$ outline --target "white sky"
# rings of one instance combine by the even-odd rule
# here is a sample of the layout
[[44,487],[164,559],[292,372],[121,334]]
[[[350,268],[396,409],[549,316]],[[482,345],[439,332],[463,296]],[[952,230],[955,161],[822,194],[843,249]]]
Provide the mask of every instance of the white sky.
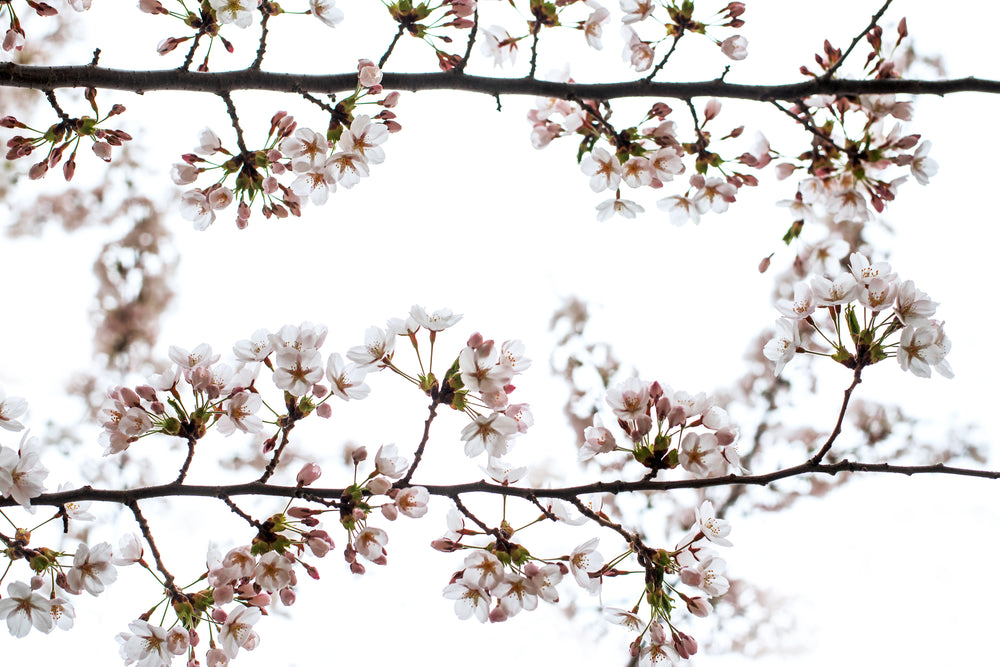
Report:
[[[365,327],[405,313],[414,302],[465,313],[464,322],[447,342],[456,352],[473,329],[497,339],[522,338],[536,364],[517,389],[533,405],[537,426],[518,445],[511,460],[574,460],[560,412],[562,389],[545,376],[552,340],[544,328],[561,295],[578,294],[593,304],[593,338],[611,341],[624,364],[681,389],[709,392],[739,376],[748,339],[777,316],[769,304],[770,276],[756,273],[758,259],[778,249],[773,266],[782,268],[792,255],[777,242],[791,218],[772,203],[795,193],[792,182],[775,183],[768,174],[725,215],[706,215],[699,227],[673,228],[655,208],[655,197],[640,199],[648,213],[634,221],[595,222],[594,207],[600,200],[573,162],[574,142],[534,151],[524,116],[532,101],[505,97],[500,115],[492,98],[456,93],[405,94],[397,111],[404,130],[386,143],[387,160],[366,181],[299,220],[266,221],[255,215],[249,230],[240,233],[225,215],[203,234],[175,215],[171,222],[182,257],[178,300],[167,317],[159,349],[209,342],[222,353],[257,329],[312,319],[330,326],[327,354],[360,343]],[[698,656],[699,665],[882,664],[983,664],[997,616],[992,604],[1000,587],[982,566],[996,550],[996,484],[980,480],[871,478],[785,513],[735,525],[726,559],[732,571],[789,600],[799,631],[785,641],[806,651],[789,657]],[[990,351],[994,319],[982,304],[998,238],[983,161],[995,146],[988,125],[1000,109],[990,96],[965,94],[919,101],[913,130],[932,140],[940,171],[927,188],[907,182],[886,218],[899,232],[885,243],[895,269],[938,301],[953,344],[954,381],[903,376],[891,360],[866,372],[859,396],[902,404],[912,414],[929,418],[925,438],[940,437],[949,424],[979,422],[983,441],[994,442],[999,431],[991,421],[998,363]],[[321,563],[322,582],[302,582],[292,625],[265,619],[259,651],[236,664],[307,664],[338,659],[492,665],[553,660],[584,665],[624,664],[627,634],[585,622],[565,623],[556,609],[539,610],[497,627],[457,621],[440,592],[462,558],[432,553],[423,545],[444,531],[443,522],[430,518],[390,526],[390,566],[358,580],[333,555]],[[89,266],[108,231],[92,230],[69,237],[54,234],[0,246],[0,280],[12,298],[0,342],[7,351],[0,378],[8,394],[26,396],[37,430],[49,418],[71,421],[47,409],[74,370],[88,367],[91,355],[87,311],[94,288]],[[791,82],[826,37],[844,47],[880,3],[854,1],[830,6],[788,2],[748,3],[749,59],[733,65],[727,81]],[[209,124],[231,145],[218,98],[101,93],[105,105],[118,100],[130,109],[122,122],[150,151],[149,194],[167,192],[169,163],[196,145],[197,131]],[[319,30],[303,17],[274,20],[270,54],[289,53],[287,60],[265,60],[265,67],[295,71],[347,71],[358,57],[378,58],[391,33],[387,24],[371,49],[356,41],[368,27],[356,3],[342,3],[348,20],[335,31]],[[34,657],[56,656],[92,636],[94,664],[115,664],[113,637],[152,599],[156,588],[130,571],[104,600],[77,599],[78,628],[67,636],[32,636],[13,645]],[[920,48],[944,56],[949,75],[999,78],[986,17],[991,3],[963,3],[967,22],[946,33],[938,11],[905,4],[910,31]],[[80,48],[80,63],[99,45],[106,66],[173,66],[177,61],[148,56],[167,22],[105,3],[88,18],[128,24],[130,34],[93,27]],[[416,396],[413,419],[395,419],[390,379],[375,378],[372,398],[357,407],[365,422],[330,423],[310,450],[336,452],[345,438],[362,438],[372,451],[382,442],[415,443],[424,406]],[[581,54],[571,69],[577,80],[607,80],[621,70],[595,69],[598,54],[617,64],[617,30],[607,29],[604,54],[583,53],[579,33],[568,34],[566,50],[544,49],[540,72],[562,66],[565,53]],[[789,120],[772,111],[727,101],[715,126],[760,125],[774,147],[796,153]],[[303,125],[323,120],[295,100],[244,94],[235,96],[247,132],[280,108],[297,113]],[[723,64],[714,49],[680,51],[663,77],[712,78]],[[817,429],[832,425],[848,376],[834,368],[822,377]],[[388,70],[432,66],[428,57],[404,44]],[[245,537],[231,521],[220,535],[203,519],[202,525],[228,548]],[[482,476],[473,462],[462,460],[444,474],[467,480]],[[458,431],[461,421],[443,418],[436,434],[443,446]],[[566,551],[597,533],[587,528],[565,538]],[[221,53],[212,58],[216,69],[244,63]],[[174,555],[201,558],[203,540]],[[349,420],[353,411],[337,405],[335,418]],[[618,544],[610,533],[601,537],[609,552]],[[332,463],[326,483],[339,486]]]

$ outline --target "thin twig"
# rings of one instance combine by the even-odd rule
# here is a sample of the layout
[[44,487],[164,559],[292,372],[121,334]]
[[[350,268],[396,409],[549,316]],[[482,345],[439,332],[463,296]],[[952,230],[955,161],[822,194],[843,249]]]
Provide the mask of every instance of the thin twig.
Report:
[[401,23],[389,46],[378,62],[379,69],[382,69],[404,31],[404,25]]
[[142,513],[136,500],[131,500],[126,504],[132,512],[146,541],[149,545],[158,569],[164,577],[164,587],[169,591],[171,595],[180,595],[181,591],[176,586],[173,575],[167,570],[163,562],[147,521]]
[[827,440],[815,456],[809,459],[809,463],[813,465],[818,465],[826,454],[830,451],[834,442],[841,432],[842,426],[847,410],[853,390],[862,382],[861,373],[865,365],[859,362],[855,369],[852,384],[844,391],[844,397],[838,418],[834,428]]
[[261,34],[259,44],[255,59],[248,69],[252,71],[259,71],[262,63],[266,48],[266,40],[268,32],[267,23],[271,15],[270,13],[261,8],[262,18],[260,23],[261,27]]
[[69,123],[71,119],[62,109],[58,103],[53,90],[45,90],[45,96],[50,105],[64,123]]
[[436,410],[439,404],[439,396],[436,396],[432,401],[429,407],[429,415],[425,421],[423,433],[420,441],[414,453],[414,459],[405,476],[394,485],[398,488],[403,488],[409,485],[410,480],[415,472],[417,467],[421,460],[424,450],[429,438],[431,424],[436,416]]
[[651,82],[652,80],[666,64],[669,59],[675,50],[680,39],[680,35],[675,36],[670,48],[658,64],[654,68],[649,75],[644,78],[645,82]]
[[541,25],[541,21],[537,16],[531,31],[532,38],[530,64],[530,69],[527,78],[530,79],[534,79],[535,77],[537,62],[537,50]]
[[473,46],[477,37],[478,25],[478,5],[473,14],[473,22],[467,42],[465,54],[459,64],[454,69],[455,73],[462,74],[471,56]]
[[239,148],[241,156],[246,156],[249,152],[245,143],[243,132],[240,126],[239,120],[234,103],[229,92],[224,92],[219,95],[226,102],[227,111],[236,134],[237,138],[237,144]]
[[856,36],[850,45],[837,62],[832,64],[830,68],[825,72],[821,79],[827,80],[831,79],[836,70],[838,70],[851,52],[870,30],[874,29],[884,13],[885,13],[894,0],[886,0],[882,7],[873,15],[870,23],[861,33]]

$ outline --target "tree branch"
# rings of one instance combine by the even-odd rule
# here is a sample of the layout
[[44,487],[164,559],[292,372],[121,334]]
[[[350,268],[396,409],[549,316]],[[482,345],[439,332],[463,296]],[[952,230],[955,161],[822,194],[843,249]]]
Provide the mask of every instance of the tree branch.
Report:
[[[906,475],[942,474],[1000,480],[1000,471],[969,469],[937,464],[911,466],[842,460],[831,464],[813,464],[808,461],[795,466],[759,475],[729,475],[711,478],[662,481],[622,481],[600,482],[570,487],[541,489],[507,486],[481,481],[451,485],[423,485],[431,495],[453,498],[470,493],[484,493],[525,499],[531,502],[536,498],[556,498],[570,501],[580,495],[600,493],[621,494],[625,493],[730,486],[765,486],[780,480],[803,475],[818,474],[835,475],[843,473],[860,472]],[[109,502],[128,506],[140,500],[171,497],[208,497],[217,498],[249,495],[263,497],[294,498],[303,496],[301,487],[272,485],[257,481],[246,483],[217,486],[168,484],[123,490],[97,489],[87,486],[72,490],[43,494],[31,500],[33,506],[59,506],[72,502]],[[310,488],[308,494],[312,499],[340,499],[345,489]],[[18,503],[10,497],[0,499],[0,507],[14,506]]]
[[[648,82],[643,80],[587,84],[476,76],[451,72],[437,73],[385,73],[381,84],[387,89],[412,91],[451,90],[496,95],[528,95],[569,99],[611,99],[633,97],[653,97],[683,99],[705,96],[763,101],[781,100],[792,101],[819,94],[890,94],[943,95],[960,92],[1000,93],[1000,81],[973,77],[937,80],[893,79],[862,80],[846,79],[813,79],[791,84],[757,85],[734,84],[716,80],[696,82]],[[84,66],[41,67],[2,63],[0,67],[0,86],[48,90],[79,87],[132,91],[141,94],[152,91],[187,91],[219,94],[239,90],[260,90],[298,94],[304,91],[323,93],[354,91],[358,73],[311,75],[243,70],[207,73],[185,71],[176,69],[136,71]]]

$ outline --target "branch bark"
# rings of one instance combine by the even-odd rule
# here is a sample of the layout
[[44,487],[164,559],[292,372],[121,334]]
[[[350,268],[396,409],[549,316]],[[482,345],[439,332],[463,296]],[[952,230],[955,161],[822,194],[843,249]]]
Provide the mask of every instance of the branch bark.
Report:
[[[568,500],[584,495],[599,493],[615,494],[740,485],[765,486],[780,480],[803,475],[816,474],[836,475],[844,473],[860,472],[907,475],[942,474],[1000,480],[1000,471],[970,469],[938,464],[910,466],[844,460],[833,463],[816,465],[808,461],[795,466],[759,475],[729,475],[711,478],[662,481],[643,480],[630,482],[622,481],[600,482],[570,487],[541,489],[507,486],[481,481],[451,485],[423,485],[431,495],[455,498],[463,494],[482,493],[521,498],[533,502],[535,498],[554,498]],[[95,489],[89,486],[60,492],[43,494],[31,500],[32,506],[59,506],[72,502],[109,502],[128,506],[140,500],[171,497],[200,497],[223,498],[248,495],[287,498],[303,497],[303,487],[274,485],[256,481],[247,483],[215,486],[178,484],[173,483],[125,490]],[[332,499],[340,498],[345,489],[308,488],[309,498]],[[0,508],[18,504],[12,498],[0,498]]]
[[[607,99],[645,97],[684,99],[705,96],[762,101],[794,101],[816,94],[890,94],[943,95],[963,92],[1000,93],[1000,81],[972,77],[936,80],[898,79],[859,80],[847,79],[815,79],[789,84],[750,85],[729,83],[718,80],[695,82],[654,82],[643,80],[587,84],[543,81],[538,79],[485,77],[451,72],[436,73],[385,73],[382,82],[385,89],[412,91],[447,90],[471,92],[489,95],[523,95],[577,99]],[[2,63],[0,67],[0,86],[50,91],[54,89],[88,87],[142,93],[156,91],[183,91],[219,94],[242,90],[259,90],[299,94],[303,92],[332,93],[355,90],[357,73],[310,75],[243,70],[209,73],[192,72],[179,69],[136,71],[86,66],[41,67]]]

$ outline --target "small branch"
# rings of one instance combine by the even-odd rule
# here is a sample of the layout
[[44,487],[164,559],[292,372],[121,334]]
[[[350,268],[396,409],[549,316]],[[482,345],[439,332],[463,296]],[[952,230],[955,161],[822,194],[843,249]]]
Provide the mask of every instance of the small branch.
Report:
[[[644,81],[648,82],[652,82],[653,78],[658,74],[665,65],[675,50],[681,36],[675,36],[670,48],[661,60],[653,69],[650,74],[645,77]],[[721,78],[719,80],[721,83]]]
[[50,105],[64,123],[69,123],[72,119],[63,111],[58,103],[53,90],[45,90],[45,96]]
[[436,396],[432,401],[429,407],[429,415],[425,421],[422,437],[414,454],[414,459],[405,476],[393,485],[397,488],[403,488],[409,485],[409,483],[417,467],[421,460],[426,444],[428,441],[431,424],[436,416],[436,410],[439,404],[439,400]]
[[530,62],[530,69],[527,78],[530,79],[534,79],[535,77],[537,62],[537,50],[541,25],[541,20],[536,17],[531,33],[532,38]]
[[603,526],[611,529],[620,534],[630,546],[637,545],[645,546],[637,534],[633,534],[619,524],[600,516],[595,512],[586,506],[579,498],[575,496],[567,500],[572,504],[585,516]]
[[832,64],[830,68],[820,78],[824,80],[830,80],[834,74],[861,40],[875,27],[882,16],[887,10],[894,0],[886,0],[882,7],[871,17],[871,21],[867,27],[858,35],[854,39],[850,45],[837,62]]
[[174,581],[174,577],[166,568],[163,562],[147,521],[142,513],[136,500],[132,500],[125,503],[132,512],[136,520],[145,539],[149,545],[158,569],[164,577],[164,585],[167,590],[172,596],[181,594]]
[[859,363],[854,370],[854,375],[852,383],[844,392],[844,398],[838,418],[834,428],[829,437],[820,450],[816,455],[809,459],[809,463],[813,465],[818,465],[826,454],[831,449],[834,442],[841,432],[842,426],[850,400],[851,395],[856,386],[861,383],[861,375],[864,365]]
[[228,496],[223,495],[219,498],[230,508],[232,512],[236,514],[242,518],[253,527],[259,530],[262,528],[262,524],[258,521],[240,509]]
[[402,23],[400,23],[397,32],[394,36],[389,46],[378,62],[379,69],[382,69],[387,61],[398,41],[402,35],[405,29]]
[[476,40],[478,29],[478,5],[473,14],[473,22],[467,42],[465,54],[464,54],[460,63],[454,68],[454,72],[458,74],[462,74],[471,56],[473,46]]
[[193,460],[197,439],[190,435],[187,435],[187,444],[188,450],[186,458],[179,471],[178,475],[173,484],[181,484],[185,479]]
[[306,92],[300,92],[299,94],[308,101],[316,105],[333,116],[336,115],[334,108],[328,104]]
[[241,129],[238,116],[233,102],[229,92],[223,92],[218,95],[225,101],[230,119],[237,136],[237,143],[242,157],[246,156],[249,152],[245,143],[242,129]]
[[260,23],[261,27],[261,34],[258,48],[255,59],[248,69],[251,71],[259,71],[261,66],[266,49],[266,40],[268,32],[267,23],[271,15],[270,13],[261,9],[262,13],[262,18]]
[[[828,145],[840,151],[846,150],[838,145],[829,137],[819,131],[811,121],[809,117],[803,118],[782,106],[776,101],[771,100],[771,104],[794,120],[823,142]],[[806,105],[800,100],[795,102],[804,109]]]
[[190,48],[180,68],[180,71],[189,72],[193,61],[194,55],[198,47],[201,38],[204,33],[198,32],[194,37]]

